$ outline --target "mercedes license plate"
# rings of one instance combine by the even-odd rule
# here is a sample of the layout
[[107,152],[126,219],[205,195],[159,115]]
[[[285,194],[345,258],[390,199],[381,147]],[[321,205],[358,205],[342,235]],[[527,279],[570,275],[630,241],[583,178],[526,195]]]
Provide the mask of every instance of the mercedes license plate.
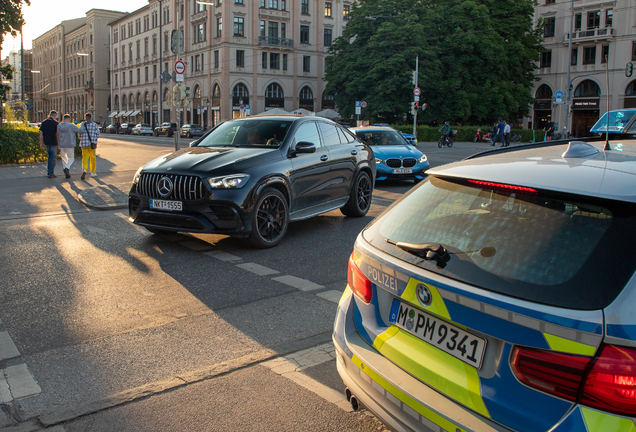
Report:
[[173,211],[182,211],[182,201],[172,201],[164,200],[150,199],[150,208],[155,209]]
[[412,174],[413,171],[412,168],[404,168],[400,169],[393,169],[393,174]]
[[430,344],[480,370],[487,343],[485,339],[474,335],[457,327],[398,300],[394,298],[389,318],[389,322]]

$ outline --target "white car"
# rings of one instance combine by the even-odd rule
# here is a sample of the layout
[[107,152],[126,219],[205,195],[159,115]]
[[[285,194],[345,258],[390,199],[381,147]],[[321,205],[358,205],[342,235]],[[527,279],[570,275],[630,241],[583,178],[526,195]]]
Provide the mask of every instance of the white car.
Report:
[[143,135],[153,135],[153,131],[149,124],[137,124],[132,130],[132,134]]

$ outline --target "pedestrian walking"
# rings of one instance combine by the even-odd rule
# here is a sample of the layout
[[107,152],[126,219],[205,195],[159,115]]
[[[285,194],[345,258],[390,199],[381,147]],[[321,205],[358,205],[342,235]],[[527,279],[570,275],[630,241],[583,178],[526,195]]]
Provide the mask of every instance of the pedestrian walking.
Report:
[[511,129],[510,124],[506,121],[504,121],[504,146],[509,146],[510,143],[509,138],[510,140],[510,135]]
[[64,114],[62,122],[58,124],[57,129],[59,140],[59,145],[63,167],[66,178],[71,178],[70,170],[74,161],[74,152],[76,145],[76,136],[81,130],[71,122],[71,116],[68,114]]
[[56,121],[57,113],[55,110],[51,110],[49,114],[49,118],[42,122],[40,129],[40,148],[47,151],[48,160],[47,167],[47,174],[49,178],[54,178],[58,177],[54,173],[54,169],[56,165],[58,144],[58,137],[57,130],[58,122]]
[[495,134],[493,138],[493,142],[490,146],[496,146],[497,140],[499,138],[502,144],[503,147],[504,145],[504,124],[502,118],[499,118],[497,124],[495,128]]
[[84,180],[85,179],[87,171],[90,171],[92,177],[96,177],[96,162],[95,149],[96,149],[99,136],[99,129],[96,124],[92,120],[92,115],[89,113],[85,113],[85,121],[80,126],[80,146],[82,149],[82,158],[83,172],[80,179]]
[[555,126],[551,119],[544,125],[543,131],[546,131],[545,138],[546,141],[550,141],[552,140]]

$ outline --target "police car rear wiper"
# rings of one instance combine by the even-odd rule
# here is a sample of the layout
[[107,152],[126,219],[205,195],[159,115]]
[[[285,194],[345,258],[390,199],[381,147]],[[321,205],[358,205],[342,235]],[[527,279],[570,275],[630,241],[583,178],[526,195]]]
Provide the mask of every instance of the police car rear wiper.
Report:
[[390,239],[386,239],[387,242],[394,245],[399,248],[426,260],[434,260],[439,267],[443,268],[450,259],[450,255],[444,246],[439,243],[426,243],[418,244],[403,242],[396,242]]

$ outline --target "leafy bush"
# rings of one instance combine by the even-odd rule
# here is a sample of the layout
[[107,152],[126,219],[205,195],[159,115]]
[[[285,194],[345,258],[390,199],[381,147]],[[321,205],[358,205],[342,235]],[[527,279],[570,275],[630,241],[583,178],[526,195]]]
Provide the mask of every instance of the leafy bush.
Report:
[[[30,128],[13,125],[10,126],[4,125],[0,128],[0,163],[17,163],[47,161],[47,151],[40,148],[39,131],[37,128]],[[81,150],[79,146],[79,138],[77,138],[77,143],[75,149],[75,157],[81,156]]]

